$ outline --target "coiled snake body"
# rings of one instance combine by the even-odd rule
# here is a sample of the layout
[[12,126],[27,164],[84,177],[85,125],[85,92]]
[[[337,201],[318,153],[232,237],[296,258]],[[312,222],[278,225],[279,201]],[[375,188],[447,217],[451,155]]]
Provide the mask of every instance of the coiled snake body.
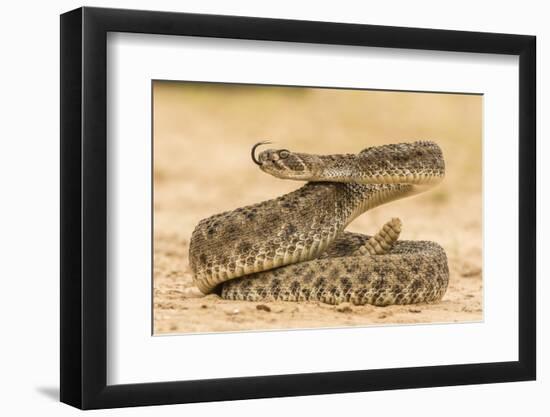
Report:
[[342,303],[383,305],[435,302],[441,299],[447,288],[449,274],[445,251],[437,243],[425,241],[398,241],[401,225],[399,218],[390,220],[372,237],[343,231],[351,221],[369,209],[394,200],[416,194],[440,182],[444,176],[445,166],[441,149],[433,142],[419,141],[366,148],[358,154],[324,156],[269,149],[255,158],[256,144],[252,150],[252,158],[263,171],[279,178],[308,181],[302,188],[277,198],[212,216],[200,221],[192,234],[189,251],[194,283],[202,293],[218,292],[223,298],[237,300],[319,301],[332,304]]

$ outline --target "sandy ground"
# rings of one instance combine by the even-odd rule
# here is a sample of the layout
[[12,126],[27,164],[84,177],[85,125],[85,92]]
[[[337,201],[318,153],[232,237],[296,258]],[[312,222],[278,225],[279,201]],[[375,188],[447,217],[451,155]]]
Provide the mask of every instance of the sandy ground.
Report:
[[[426,94],[321,89],[309,90],[266,87],[236,87],[161,82],[154,86],[154,334],[352,326],[391,324],[478,321],[483,319],[481,159],[481,96],[468,95]],[[446,180],[436,188],[418,196],[384,205],[366,213],[351,224],[347,230],[372,234],[391,217],[399,217],[403,222],[402,239],[435,240],[444,247],[449,258],[450,282],[448,290],[441,303],[382,307],[280,302],[260,303],[225,301],[214,295],[193,297],[191,271],[188,264],[188,245],[191,234],[198,221],[213,214],[274,197],[297,188],[302,184],[272,178],[259,170],[249,158],[250,145],[262,139],[274,140],[277,147],[314,153],[352,153],[372,145],[420,139],[436,140],[443,149],[447,168]]]

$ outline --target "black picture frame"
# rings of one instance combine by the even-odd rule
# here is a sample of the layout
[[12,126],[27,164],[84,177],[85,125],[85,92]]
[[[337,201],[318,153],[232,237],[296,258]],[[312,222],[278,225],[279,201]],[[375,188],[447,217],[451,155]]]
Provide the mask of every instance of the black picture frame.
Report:
[[[61,401],[82,409],[89,409],[322,394],[532,380],[536,378],[536,119],[536,38],[532,36],[289,20],[83,7],[61,15],[61,281],[61,374]],[[121,32],[346,45],[515,55],[519,57],[519,327],[519,361],[404,368],[280,375],[120,385],[107,385],[107,268],[107,181],[106,40],[108,32]]]

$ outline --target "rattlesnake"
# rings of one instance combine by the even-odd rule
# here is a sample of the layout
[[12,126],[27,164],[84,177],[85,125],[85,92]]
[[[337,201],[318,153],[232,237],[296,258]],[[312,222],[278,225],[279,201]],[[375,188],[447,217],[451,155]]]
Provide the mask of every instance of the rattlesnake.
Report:
[[191,237],[189,254],[194,283],[203,294],[218,292],[224,299],[259,301],[281,300],[288,301],[319,301],[331,304],[342,303],[383,305],[435,302],[442,298],[447,288],[449,274],[445,250],[433,241],[397,241],[402,226],[399,219],[391,219],[372,237],[343,231],[351,221],[367,210],[390,201],[416,194],[440,182],[444,178],[445,166],[441,149],[433,141],[413,142],[370,147],[357,154],[319,155],[291,152],[285,149],[268,149],[255,156],[255,150],[263,141],[252,147],[252,159],[265,172],[281,179],[308,181],[303,187],[280,197],[209,217],[199,222]]

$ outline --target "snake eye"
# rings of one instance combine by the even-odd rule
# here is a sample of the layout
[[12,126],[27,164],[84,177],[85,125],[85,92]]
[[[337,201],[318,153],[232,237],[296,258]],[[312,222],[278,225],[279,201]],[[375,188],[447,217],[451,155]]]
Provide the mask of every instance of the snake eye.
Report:
[[288,150],[284,149],[280,151],[279,152],[279,156],[282,160],[283,159],[287,158],[290,154],[290,152]]

